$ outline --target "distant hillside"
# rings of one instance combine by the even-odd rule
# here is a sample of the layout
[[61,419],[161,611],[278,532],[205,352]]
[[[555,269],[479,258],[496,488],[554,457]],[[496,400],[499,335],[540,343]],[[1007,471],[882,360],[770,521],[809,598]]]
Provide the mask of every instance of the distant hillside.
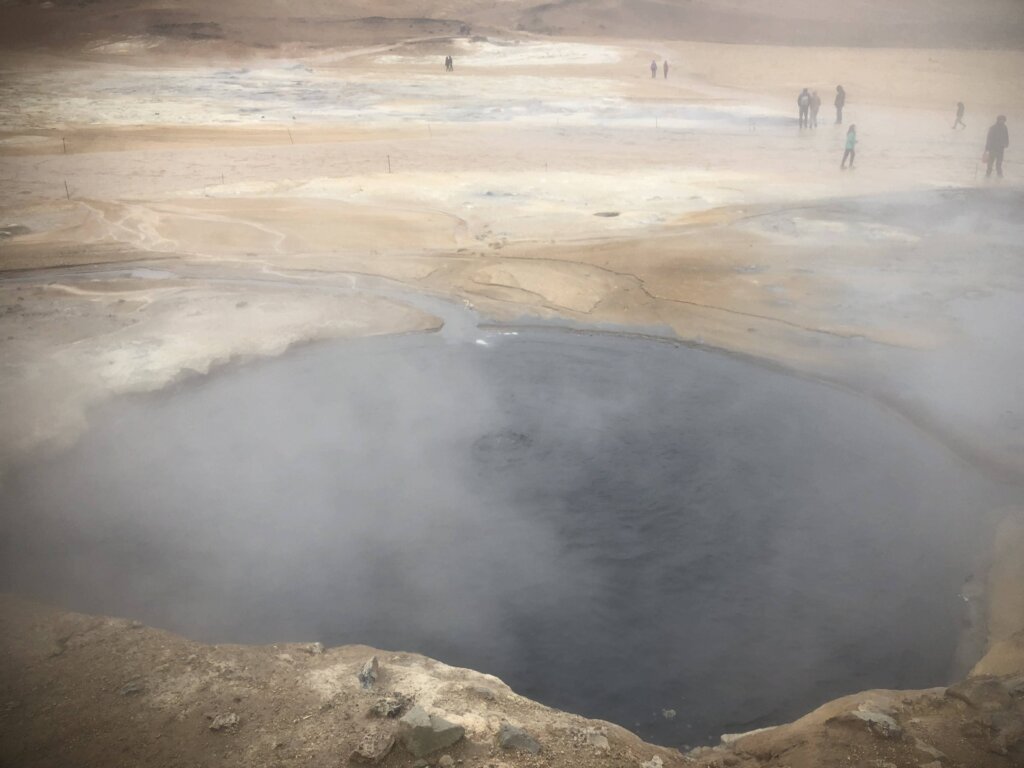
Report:
[[610,35],[621,37],[685,39],[726,42],[749,42],[808,46],[977,47],[1024,48],[1024,0],[559,0],[519,11],[522,29],[549,34]]
[[489,3],[449,0],[237,0],[0,0],[0,46],[5,48],[45,46],[74,48],[99,39],[147,35],[186,41],[223,40],[226,44],[263,47],[295,42],[316,45],[349,45],[386,43],[414,37],[435,37],[513,29],[542,35],[767,43],[783,45],[1024,48],[1024,0],[558,0],[542,3],[529,0],[497,0]]

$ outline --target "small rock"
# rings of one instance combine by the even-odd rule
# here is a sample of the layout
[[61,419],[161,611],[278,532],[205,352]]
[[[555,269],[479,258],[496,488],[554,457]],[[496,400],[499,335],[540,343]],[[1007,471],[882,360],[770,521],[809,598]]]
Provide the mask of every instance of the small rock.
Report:
[[215,716],[210,724],[209,729],[216,732],[235,729],[238,725],[240,720],[237,714],[232,712]]
[[417,759],[413,764],[413,768],[429,768],[429,764],[427,760],[423,759]]
[[919,768],[944,768],[941,762],[937,760],[927,763],[923,763],[919,764]]
[[523,729],[512,725],[508,723],[504,723],[501,727],[498,736],[498,744],[501,749],[522,751],[532,754],[537,754],[541,751],[541,746],[538,741],[531,736]]
[[676,710],[672,709],[663,709],[662,714],[663,718],[667,720],[671,720],[675,718],[677,714]]
[[440,768],[453,768],[455,762],[453,758],[449,755],[443,755],[439,760],[437,764]]
[[140,694],[144,692],[145,688],[144,684],[140,681],[136,680],[135,681],[131,681],[124,685],[120,690],[120,694],[124,696]]
[[478,697],[487,701],[495,701],[497,697],[494,691],[487,687],[480,685],[471,685],[466,687],[466,692]]
[[379,662],[377,657],[373,655],[362,667],[358,674],[358,678],[361,685],[364,689],[372,689],[379,677]]
[[395,736],[390,730],[383,728],[373,728],[363,734],[358,745],[349,758],[351,762],[375,764],[383,760],[391,751],[395,742]]
[[406,750],[416,757],[421,757],[453,745],[463,738],[465,731],[462,727],[452,723],[437,715],[430,715],[417,704],[399,720],[398,739]]
[[739,765],[740,761],[736,756],[732,755],[727,755],[722,758],[723,765],[729,768],[733,766]]
[[310,655],[322,655],[325,649],[322,643],[318,642],[314,642],[302,647],[302,651]]
[[396,718],[400,716],[408,709],[412,702],[411,697],[395,693],[390,693],[383,696],[372,705],[369,714],[372,716],[384,718]]
[[657,755],[654,755],[651,760],[641,763],[641,768],[663,768],[663,761],[661,757]]
[[586,743],[590,746],[600,751],[607,751],[610,747],[609,741],[606,735],[595,729],[589,729],[585,735]]

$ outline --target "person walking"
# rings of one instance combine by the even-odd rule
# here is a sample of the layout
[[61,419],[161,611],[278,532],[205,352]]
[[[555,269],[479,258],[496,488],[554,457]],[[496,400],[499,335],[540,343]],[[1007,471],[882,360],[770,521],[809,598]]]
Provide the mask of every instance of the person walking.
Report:
[[664,79],[667,79],[669,71],[669,63],[666,59],[663,64]]
[[810,126],[814,128],[818,127],[818,116],[821,105],[821,99],[816,90],[811,92],[810,107]]
[[841,165],[842,170],[846,169],[847,160],[849,160],[850,168],[854,169],[855,151],[857,142],[856,125],[851,125],[848,130],[846,138],[845,149]]
[[650,67],[652,79],[655,79],[657,75],[658,67],[656,60],[652,60]]
[[808,123],[808,119],[811,96],[808,89],[804,88],[799,95],[797,101],[799,109],[799,123],[801,128],[806,127]]
[[956,118],[954,124],[952,127],[954,131],[959,126],[965,129],[966,125],[963,120],[963,118],[965,111],[965,106],[963,102],[957,102]]
[[842,124],[843,120],[843,111],[846,101],[846,93],[842,85],[838,85],[834,103],[836,110],[836,125]]
[[984,158],[987,165],[986,178],[990,177],[994,166],[1000,179],[1004,176],[1002,169],[1005,149],[1009,147],[1009,139],[1005,115],[999,115],[995,124],[990,127],[987,137]]

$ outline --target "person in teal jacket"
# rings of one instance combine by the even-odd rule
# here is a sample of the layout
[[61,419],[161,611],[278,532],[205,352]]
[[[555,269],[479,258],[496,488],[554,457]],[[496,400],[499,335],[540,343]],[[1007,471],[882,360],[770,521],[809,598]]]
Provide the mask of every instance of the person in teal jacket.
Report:
[[857,140],[855,125],[851,125],[848,130],[846,137],[845,150],[841,165],[841,169],[845,170],[847,161],[849,160],[851,170],[854,167],[855,151]]

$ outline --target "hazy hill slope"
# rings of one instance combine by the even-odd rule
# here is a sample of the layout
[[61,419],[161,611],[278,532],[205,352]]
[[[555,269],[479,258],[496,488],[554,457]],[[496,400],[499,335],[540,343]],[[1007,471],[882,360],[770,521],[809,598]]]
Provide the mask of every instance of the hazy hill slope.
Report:
[[468,0],[395,0],[384,3],[365,0],[145,0],[0,0],[0,45],[6,48],[38,46],[75,47],[97,39],[134,35],[152,35],[189,40],[218,40],[246,46],[270,46],[290,42],[329,45],[375,44],[421,36],[432,37],[515,29],[539,34],[807,45],[977,47],[1024,48],[1024,0],[675,0],[499,0],[487,4]]
[[623,37],[686,39],[710,41],[809,45],[979,47],[1024,47],[1024,3],[1019,0],[973,0],[969,3],[950,0],[735,0],[558,0],[522,10],[520,23],[524,29],[551,34],[608,35]]

